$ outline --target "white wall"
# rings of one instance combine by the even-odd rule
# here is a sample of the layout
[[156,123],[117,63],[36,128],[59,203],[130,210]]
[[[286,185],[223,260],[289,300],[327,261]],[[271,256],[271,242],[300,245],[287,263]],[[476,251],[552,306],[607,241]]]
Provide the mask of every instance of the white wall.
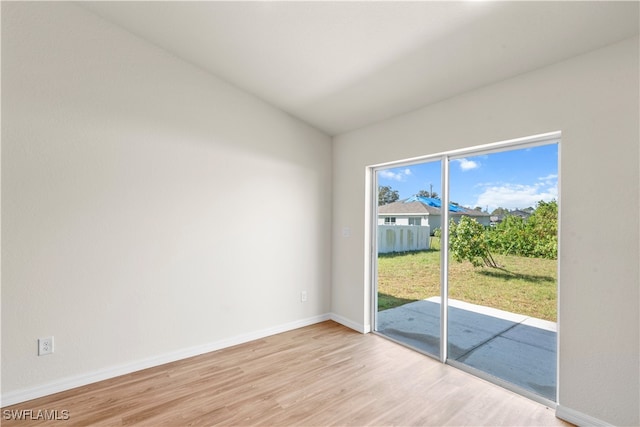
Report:
[[[385,217],[391,217],[396,219],[395,225],[402,225],[409,226],[409,218],[416,218],[416,216],[399,215],[387,214],[382,214],[378,216],[378,225],[385,225]],[[427,225],[427,220],[422,216],[417,217],[420,221],[420,225]]]
[[[639,320],[640,307],[638,258],[639,254],[639,88],[638,41],[637,37],[518,77],[334,138],[334,228],[332,280],[332,311],[366,329],[370,321],[369,282],[365,264],[367,243],[365,218],[368,211],[366,197],[367,166],[460,148],[561,130],[561,203],[560,304],[559,325],[560,329],[559,410],[579,414],[616,425],[638,425],[640,421],[638,405],[640,398]],[[610,221],[599,227],[593,227],[593,210],[611,212]],[[341,237],[340,230],[349,226],[353,232],[349,238]]]
[[[93,375],[155,361],[260,332],[316,321],[330,311],[331,138],[70,3],[2,3],[2,382],[3,404],[21,393],[48,390]],[[36,337],[55,335],[55,354],[36,357]],[[308,302],[300,303],[300,291],[308,292]]]

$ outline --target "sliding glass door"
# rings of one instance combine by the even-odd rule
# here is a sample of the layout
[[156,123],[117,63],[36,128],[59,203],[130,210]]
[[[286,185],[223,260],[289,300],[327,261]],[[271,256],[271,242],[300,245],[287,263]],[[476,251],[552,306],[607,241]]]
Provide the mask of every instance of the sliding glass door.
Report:
[[423,162],[414,162],[373,169],[377,198],[375,234],[374,288],[377,303],[374,308],[374,330],[389,338],[538,400],[556,402],[557,354],[558,155],[559,132],[548,135],[430,157]]

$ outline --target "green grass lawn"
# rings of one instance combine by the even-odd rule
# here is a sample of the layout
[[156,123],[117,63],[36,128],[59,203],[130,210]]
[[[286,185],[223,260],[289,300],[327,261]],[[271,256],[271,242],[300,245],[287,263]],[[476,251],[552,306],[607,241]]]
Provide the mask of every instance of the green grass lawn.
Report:
[[[493,255],[500,268],[474,267],[468,262],[459,263],[451,259],[449,265],[449,298],[552,321],[556,321],[557,261],[553,260],[503,255]],[[431,250],[401,254],[381,254],[378,259],[378,302],[379,310],[384,310],[418,300],[440,295],[440,250]]]

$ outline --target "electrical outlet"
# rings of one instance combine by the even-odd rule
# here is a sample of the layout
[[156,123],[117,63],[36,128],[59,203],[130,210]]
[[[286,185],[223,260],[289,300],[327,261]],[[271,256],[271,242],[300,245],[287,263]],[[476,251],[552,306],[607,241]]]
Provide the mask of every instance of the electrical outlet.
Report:
[[301,301],[302,302],[306,302],[307,300],[307,292],[305,291],[301,291],[300,295]]
[[54,345],[53,336],[49,337],[43,338],[38,338],[38,355],[40,356],[49,354],[53,353],[54,349]]

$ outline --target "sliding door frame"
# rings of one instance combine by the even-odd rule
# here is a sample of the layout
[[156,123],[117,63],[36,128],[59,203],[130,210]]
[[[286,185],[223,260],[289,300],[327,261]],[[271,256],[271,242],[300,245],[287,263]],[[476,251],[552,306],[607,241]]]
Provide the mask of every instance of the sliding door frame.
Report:
[[[367,201],[369,207],[368,212],[370,216],[368,222],[369,252],[367,261],[370,280],[371,322],[373,333],[377,332],[378,300],[378,287],[378,244],[377,240],[378,212],[377,200],[378,188],[377,172],[388,168],[403,167],[430,162],[441,161],[442,182],[441,189],[443,210],[441,223],[440,292],[441,303],[440,308],[440,354],[437,358],[442,362],[450,365],[501,386],[531,399],[555,408],[557,404],[559,392],[560,326],[559,322],[560,304],[560,274],[557,280],[557,303],[556,380],[556,403],[534,393],[448,358],[448,284],[449,218],[449,183],[450,162],[470,156],[483,155],[507,151],[553,144],[558,145],[558,254],[560,254],[560,193],[561,178],[560,163],[561,131],[556,131],[537,135],[449,151],[397,161],[378,164],[367,167],[367,180],[371,186],[367,192],[370,196]],[[557,267],[559,273],[560,256],[558,256]],[[434,355],[424,353],[428,356],[435,357]]]

